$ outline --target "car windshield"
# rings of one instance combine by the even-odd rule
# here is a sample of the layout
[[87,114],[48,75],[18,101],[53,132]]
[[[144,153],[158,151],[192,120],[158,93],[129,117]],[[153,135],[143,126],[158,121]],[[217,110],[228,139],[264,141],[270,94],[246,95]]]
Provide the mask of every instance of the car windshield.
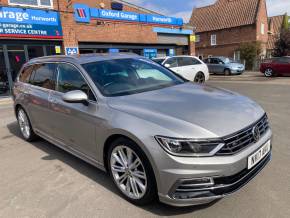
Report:
[[162,64],[165,60],[165,58],[158,58],[156,59],[152,59],[153,61],[159,64]]
[[184,83],[185,80],[163,67],[149,60],[145,59],[139,59],[129,58],[127,59],[118,59],[102,61],[84,64],[82,65],[101,92],[105,96],[117,96],[128,95],[148,91],[155,90]]

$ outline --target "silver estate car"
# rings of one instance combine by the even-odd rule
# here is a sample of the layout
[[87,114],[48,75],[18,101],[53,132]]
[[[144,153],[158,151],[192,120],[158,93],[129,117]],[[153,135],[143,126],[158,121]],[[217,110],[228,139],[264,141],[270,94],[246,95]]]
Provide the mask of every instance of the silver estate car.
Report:
[[25,140],[32,141],[39,136],[93,165],[109,173],[116,186],[127,200],[138,205],[143,205],[158,199],[162,202],[175,206],[185,206],[209,203],[237,191],[261,171],[271,158],[272,134],[265,111],[256,103],[248,98],[232,92],[204,85],[193,84],[180,77],[168,69],[150,60],[139,56],[127,54],[107,54],[103,55],[91,54],[75,56],[55,56],[38,58],[31,60],[23,66],[13,88],[14,106],[20,129]]

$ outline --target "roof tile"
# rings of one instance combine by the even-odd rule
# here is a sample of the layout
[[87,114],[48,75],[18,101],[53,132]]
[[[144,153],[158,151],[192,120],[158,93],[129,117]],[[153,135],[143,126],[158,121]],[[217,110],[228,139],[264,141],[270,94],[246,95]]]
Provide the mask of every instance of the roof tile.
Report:
[[218,0],[215,4],[208,6],[194,9],[191,17],[190,24],[196,26],[198,32],[203,32],[223,29],[253,24],[256,22],[256,18],[259,5],[262,0]]

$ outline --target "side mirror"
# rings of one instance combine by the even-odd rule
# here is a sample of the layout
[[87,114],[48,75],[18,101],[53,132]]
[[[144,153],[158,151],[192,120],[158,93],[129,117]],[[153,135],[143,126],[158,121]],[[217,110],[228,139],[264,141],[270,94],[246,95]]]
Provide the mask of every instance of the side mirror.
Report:
[[172,65],[168,64],[163,65],[167,68],[171,68],[169,67]]
[[88,98],[87,93],[86,95],[83,91],[79,90],[73,90],[75,91],[70,91],[66,93],[62,96],[62,100],[68,103],[81,103],[87,106],[88,104]]
[[224,63],[220,61],[219,64],[222,65]]

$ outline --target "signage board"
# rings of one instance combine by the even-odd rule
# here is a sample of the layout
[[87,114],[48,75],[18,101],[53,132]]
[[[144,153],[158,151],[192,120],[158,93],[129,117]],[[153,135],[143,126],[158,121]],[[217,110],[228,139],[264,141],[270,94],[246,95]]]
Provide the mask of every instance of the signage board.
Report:
[[169,49],[169,56],[174,56],[175,54],[175,50],[173,49]]
[[45,10],[32,9],[28,9],[12,7],[0,7],[0,37],[7,37],[30,38],[37,38],[56,39],[60,39],[63,35],[61,26],[60,17],[58,12]]
[[190,35],[190,42],[196,42],[196,35]]
[[158,57],[157,56],[157,49],[156,49],[147,48],[143,50],[144,52],[144,57],[145,57],[150,59]]
[[61,46],[55,46],[55,53],[57,54],[61,54]]
[[109,51],[109,53],[118,53],[119,51],[119,49],[114,48],[110,48]]
[[74,13],[75,21],[79,22],[88,23],[93,19],[102,19],[115,21],[134,22],[145,23],[149,23],[161,25],[165,25],[182,26],[183,24],[183,20],[184,19],[180,18],[169,17],[151,14],[140,14],[133,12],[113,10],[100,9],[94,8],[90,8],[85,4],[74,4]]
[[75,55],[79,53],[78,51],[78,47],[66,47],[65,50],[65,54],[68,55]]

